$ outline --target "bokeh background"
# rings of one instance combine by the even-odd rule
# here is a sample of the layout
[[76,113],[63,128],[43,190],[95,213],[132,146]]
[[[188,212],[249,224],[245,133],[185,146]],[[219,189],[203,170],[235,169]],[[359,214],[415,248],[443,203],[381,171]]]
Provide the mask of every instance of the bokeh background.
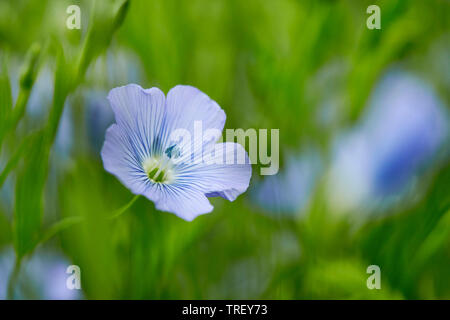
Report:
[[[450,54],[450,1],[344,1],[250,0],[122,1],[0,0],[0,298],[35,299],[450,299],[450,152],[449,148]],[[166,92],[177,84],[194,85],[218,102],[227,114],[226,128],[280,129],[280,171],[274,176],[259,176],[259,165],[254,165],[250,189],[233,202],[213,198],[214,211],[188,222],[154,208],[154,204],[142,197],[117,219],[106,219],[134,197],[118,180],[103,169],[100,154],[106,128],[114,121],[106,96],[110,88],[135,82],[146,88],[156,86]],[[82,290],[66,290],[66,267],[73,264],[81,267]],[[67,7],[74,3],[81,7],[81,30],[66,29]],[[373,3],[381,8],[381,30],[368,30],[366,8]],[[378,265],[381,270],[381,290],[369,290],[366,285],[368,265]]]

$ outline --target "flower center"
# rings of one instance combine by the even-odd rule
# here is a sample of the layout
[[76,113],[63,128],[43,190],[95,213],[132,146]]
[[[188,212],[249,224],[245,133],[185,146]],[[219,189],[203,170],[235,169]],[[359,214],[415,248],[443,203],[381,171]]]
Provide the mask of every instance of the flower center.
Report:
[[173,167],[169,157],[161,157],[163,158],[155,157],[151,157],[146,159],[142,164],[143,168],[151,182],[156,183],[168,184],[174,181],[174,176]]

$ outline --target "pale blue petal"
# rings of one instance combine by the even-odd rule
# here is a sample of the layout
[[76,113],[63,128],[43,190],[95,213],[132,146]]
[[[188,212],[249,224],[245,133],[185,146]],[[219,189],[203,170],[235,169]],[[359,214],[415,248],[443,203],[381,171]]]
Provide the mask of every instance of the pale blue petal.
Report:
[[202,121],[203,129],[215,128],[222,131],[226,120],[226,115],[219,105],[207,95],[194,87],[186,85],[177,85],[168,92],[166,104],[167,106],[167,119],[166,124],[169,129],[185,128],[192,132],[194,121]]
[[159,89],[155,88],[145,90],[137,85],[127,85],[127,86],[116,88],[110,91],[108,97],[114,112],[117,124],[114,124],[108,128],[104,144],[101,153],[105,169],[116,176],[119,180],[135,194],[143,194],[152,201],[156,201],[156,193],[153,192],[154,187],[150,182],[142,166],[142,161],[154,152],[155,148],[159,148],[158,140],[164,116],[165,104],[164,94]]
[[199,215],[211,212],[213,208],[206,196],[200,191],[193,187],[184,188],[178,185],[174,186],[167,185],[167,186],[161,185],[159,192],[159,197],[157,201],[155,201],[155,206],[158,210],[170,212],[175,214],[184,220],[191,221]]
[[[211,158],[212,162],[219,160],[221,164],[209,164],[203,163],[187,165],[181,168],[177,180],[177,184],[194,185],[205,193],[207,197],[215,197],[219,196],[231,201],[235,200],[237,196],[246,191],[249,185],[252,171],[251,165],[247,154],[244,148],[239,144],[227,142],[215,145],[216,149],[222,152],[217,152]],[[230,164],[226,163],[227,156],[234,161]],[[244,159],[239,163],[237,159]]]
[[[190,133],[191,143],[188,150],[190,151],[188,156],[195,155],[201,155],[201,152],[196,152],[202,148],[204,144],[202,140],[203,133],[209,129],[215,129],[219,133],[217,137],[207,143],[215,143],[219,138],[225,124],[226,116],[224,112],[217,103],[204,93],[194,87],[185,85],[177,85],[168,92],[166,102],[166,118],[164,122],[164,127],[161,135],[161,139],[167,148],[172,144],[169,140],[171,134],[176,130],[183,129]],[[197,122],[201,127],[201,131],[197,132],[194,131],[194,124]]]
[[165,100],[164,93],[157,88],[144,89],[135,84],[128,85],[112,89],[108,95],[108,100],[110,101],[115,117],[117,123],[126,133],[131,142],[132,147],[135,148],[134,152],[142,159],[154,152],[151,148],[160,147],[158,140],[160,135],[165,113]]
[[128,188],[135,194],[144,194],[148,188],[148,178],[142,167],[141,160],[132,141],[125,130],[117,124],[113,124],[107,130],[104,144],[101,153],[105,170],[113,174]]

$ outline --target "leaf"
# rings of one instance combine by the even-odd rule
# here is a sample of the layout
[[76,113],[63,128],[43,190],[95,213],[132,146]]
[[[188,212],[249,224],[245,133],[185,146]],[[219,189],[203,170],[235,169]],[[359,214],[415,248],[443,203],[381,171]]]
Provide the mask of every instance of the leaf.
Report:
[[130,0],[125,0],[121,5],[116,14],[113,21],[111,28],[111,34],[115,32],[123,23],[128,12],[130,3]]
[[49,161],[50,150],[54,140],[64,105],[70,86],[66,72],[67,68],[62,49],[63,48],[59,48],[55,76],[55,86],[52,106],[48,122],[44,129],[38,131],[29,150],[29,152],[25,158],[24,165],[18,173],[16,188],[14,220],[13,224],[14,242],[15,247],[18,258],[20,259],[26,254],[32,251],[41,239],[41,233],[43,210],[43,198],[45,183],[47,178]]
[[71,89],[73,83],[72,70],[65,60],[63,48],[58,44],[57,51],[57,60],[54,81],[55,85],[52,105],[46,129],[48,142],[51,145],[55,139],[60,120],[63,112],[66,99]]
[[47,229],[43,234],[39,242],[42,243],[46,242],[48,240],[54,236],[58,233],[66,229],[83,221],[84,221],[84,217],[75,216],[73,217],[68,217],[61,220],[57,222]]
[[40,237],[42,218],[42,197],[48,170],[48,166],[49,148],[46,142],[44,131],[39,131],[34,142],[29,149],[29,153],[25,159],[23,168],[18,172],[15,195],[15,208],[13,220],[13,233],[14,245],[18,259],[20,259],[26,254],[32,251],[37,244]]
[[31,91],[35,81],[38,67],[38,62],[40,54],[40,46],[37,44],[33,44],[30,48],[27,53],[26,60],[23,66],[20,77],[20,83],[18,96],[13,109],[12,110],[10,119],[8,122],[5,130],[8,131],[15,130],[19,122],[25,113],[26,108]]
[[7,122],[9,118],[12,108],[12,100],[10,83],[7,70],[7,66],[5,61],[3,61],[1,70],[0,75],[0,149],[1,151],[1,146],[3,139],[3,135],[5,132],[5,127],[7,126]]
[[0,210],[0,247],[2,247],[2,246],[10,243],[12,239],[11,238],[11,225],[8,219],[4,213]]
[[[79,64],[75,70],[66,62],[62,46],[57,42],[57,63],[55,73],[55,81],[53,101],[47,124],[38,134],[25,159],[23,168],[18,172],[16,187],[15,206],[13,229],[14,246],[19,260],[26,254],[31,252],[39,242],[70,223],[65,222],[42,234],[43,198],[45,184],[48,172],[50,150],[55,138],[67,96],[81,81],[87,68],[92,60],[102,50],[106,49],[114,31],[123,20],[128,5],[124,5],[119,11],[117,20],[109,15],[109,19],[99,19],[100,23],[94,23],[85,41]],[[28,67],[22,75],[20,82],[23,95],[20,94],[13,113],[13,127],[17,124],[24,112],[29,93],[35,77],[35,67],[39,50],[30,50]],[[74,71],[78,72],[74,78]]]
[[105,2],[96,2],[97,7],[94,11],[93,17],[91,19],[95,22],[91,25],[84,43],[83,49],[80,56],[77,70],[78,74],[76,79],[77,83],[82,80],[91,62],[107,48],[115,32],[122,24],[127,14],[129,7],[130,0],[125,0],[121,5],[115,14],[108,14],[111,10],[110,5]]
[[[406,298],[418,298],[412,286],[416,282],[419,275],[424,272],[423,266],[426,265],[427,254],[438,251],[445,243],[439,235],[435,235],[436,230],[440,232],[442,220],[450,208],[450,168],[450,164],[445,164],[438,172],[426,195],[418,205],[401,214],[397,214],[385,220],[368,230],[362,230],[363,237],[362,248],[368,260],[379,265],[386,270],[385,275],[390,280],[391,286],[402,290]],[[432,252],[423,252],[432,248]]]
[[1,173],[0,174],[0,189],[8,176],[9,173],[16,167],[24,152],[27,151],[32,142],[34,135],[30,135],[23,140],[8,161],[5,167]]
[[7,117],[12,109],[12,100],[10,83],[8,73],[7,66],[5,61],[3,61],[2,67],[0,75],[0,125]]

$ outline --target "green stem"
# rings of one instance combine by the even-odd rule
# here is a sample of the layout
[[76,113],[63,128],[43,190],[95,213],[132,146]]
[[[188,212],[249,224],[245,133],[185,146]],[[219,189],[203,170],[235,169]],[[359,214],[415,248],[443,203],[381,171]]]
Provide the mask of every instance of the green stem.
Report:
[[[65,229],[70,226],[85,221],[83,217],[69,217],[57,223],[48,230],[44,235],[41,242],[44,242],[52,237],[60,231]],[[16,257],[13,270],[9,278],[8,284],[7,295],[7,299],[14,299],[14,290],[16,286],[20,270],[21,264],[21,259]],[[118,217],[128,210],[136,201],[141,195],[135,195],[129,202],[122,207],[115,211],[113,215],[106,219],[114,219]]]
[[61,220],[57,222],[47,229],[44,233],[41,238],[40,243],[44,243],[45,242],[54,236],[58,233],[72,226],[84,221],[84,217],[76,216],[72,216],[74,217],[68,217]]
[[[66,229],[72,226],[86,221],[84,217],[80,216],[72,216],[74,217],[69,217],[61,220],[50,227],[45,231],[41,238],[40,243],[44,243],[51,238],[61,231]],[[109,220],[114,219],[118,217],[130,208],[139,197],[139,195],[135,195],[128,203],[119,209],[115,211],[115,213],[105,219]]]
[[14,152],[4,168],[0,173],[0,189],[8,176],[9,173],[15,168],[19,161],[24,151],[28,148],[33,137],[33,136],[30,135],[23,139],[23,141],[22,141]]
[[131,200],[130,202],[129,202],[125,205],[116,211],[112,216],[108,217],[108,219],[114,219],[120,216],[121,215],[131,207],[134,203],[140,196],[141,195],[135,195]]
[[20,259],[16,257],[14,265],[14,268],[9,278],[7,294],[7,299],[10,300],[14,299],[14,289],[15,289],[20,270],[21,263],[21,259]]

